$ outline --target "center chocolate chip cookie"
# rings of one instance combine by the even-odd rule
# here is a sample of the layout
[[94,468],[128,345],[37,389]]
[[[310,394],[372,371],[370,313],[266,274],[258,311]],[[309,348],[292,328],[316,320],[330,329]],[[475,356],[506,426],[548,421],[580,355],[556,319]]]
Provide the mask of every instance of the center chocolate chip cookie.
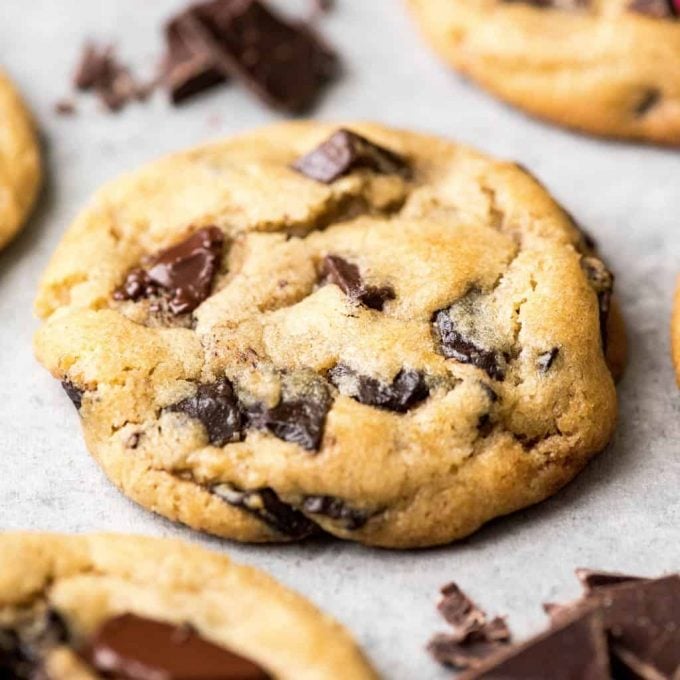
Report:
[[272,127],[165,159],[105,187],[71,227],[44,276],[36,306],[45,321],[36,338],[37,357],[62,382],[81,419],[88,447],[112,480],[142,506],[201,530],[243,541],[297,540],[323,532],[373,545],[411,547],[445,543],[471,533],[488,520],[544,499],[572,478],[610,439],[616,416],[616,394],[604,353],[622,343],[620,328],[606,334],[613,278],[586,238],[534,178],[513,164],[498,162],[441,139],[370,125],[332,126],[302,121]]

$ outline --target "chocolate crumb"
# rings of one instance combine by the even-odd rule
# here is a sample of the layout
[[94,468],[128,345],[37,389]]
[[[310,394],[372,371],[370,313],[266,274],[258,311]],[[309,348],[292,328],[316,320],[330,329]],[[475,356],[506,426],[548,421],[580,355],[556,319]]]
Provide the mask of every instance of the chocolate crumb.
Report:
[[75,115],[77,111],[75,104],[72,100],[68,99],[61,99],[54,103],[54,110],[56,114],[61,116],[68,117]]

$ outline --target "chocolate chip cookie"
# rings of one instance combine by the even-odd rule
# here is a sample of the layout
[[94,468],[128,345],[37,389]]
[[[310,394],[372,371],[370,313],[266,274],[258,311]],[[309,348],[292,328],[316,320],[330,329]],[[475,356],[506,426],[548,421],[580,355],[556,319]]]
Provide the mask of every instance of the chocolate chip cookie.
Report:
[[42,280],[36,309],[45,322],[36,337],[37,357],[63,385],[79,414],[89,449],[122,492],[147,508],[201,530],[243,541],[292,541],[321,533],[380,546],[410,547],[442,544],[471,533],[486,521],[544,499],[570,480],[610,438],[616,417],[616,394],[604,347],[621,345],[619,326],[607,333],[613,277],[582,233],[535,179],[514,164],[495,161],[443,139],[371,125],[333,126],[309,121],[275,126],[166,158],[103,188],[69,229]]
[[15,680],[86,680],[103,677],[124,680],[334,680],[340,677],[352,680],[373,680],[377,677],[345,630],[302,598],[259,571],[232,563],[227,557],[179,542],[120,535],[89,535],[21,534],[5,533],[0,538],[0,677]]
[[4,247],[20,228],[23,224],[34,203],[40,183],[41,173],[39,151],[34,129],[28,112],[8,77],[0,69],[0,248]]
[[680,145],[680,0],[408,0],[408,4],[430,43],[446,61],[496,95],[534,115],[592,134],[635,139],[670,145]]

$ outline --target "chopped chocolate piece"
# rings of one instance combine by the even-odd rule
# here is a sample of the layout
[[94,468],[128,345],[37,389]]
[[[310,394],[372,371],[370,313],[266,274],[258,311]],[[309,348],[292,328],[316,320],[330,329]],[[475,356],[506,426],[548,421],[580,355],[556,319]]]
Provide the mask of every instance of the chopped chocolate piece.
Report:
[[79,90],[84,91],[88,91],[92,89],[105,79],[109,79],[112,68],[113,56],[113,49],[111,45],[99,46],[91,42],[87,42],[83,47],[79,63],[74,74],[74,86]]
[[607,346],[607,324],[609,313],[614,282],[614,276],[598,258],[589,256],[581,258],[581,266],[587,277],[591,286],[597,295],[599,314],[600,331],[603,349],[606,350]]
[[538,355],[537,366],[540,371],[544,373],[548,372],[557,357],[559,353],[559,349],[556,347],[554,347],[549,350]]
[[580,568],[575,570],[576,575],[587,594],[600,588],[626,583],[637,582],[647,580],[642,577],[613,572],[602,571]]
[[323,515],[340,522],[347,530],[357,530],[363,527],[371,516],[368,513],[351,507],[344,500],[330,496],[322,495],[320,496],[309,496],[305,497],[302,508],[306,513]]
[[226,378],[222,378],[213,383],[199,385],[195,395],[185,399],[169,407],[168,411],[181,412],[200,421],[206,429],[210,443],[216,446],[223,446],[227,443],[241,441],[244,435],[245,420],[241,411],[238,398],[230,381]]
[[75,384],[68,380],[61,381],[62,386],[67,395],[74,405],[79,412],[82,406],[82,399],[84,392],[84,390],[76,386]]
[[449,310],[441,310],[435,314],[434,322],[436,330],[440,338],[442,352],[446,358],[451,358],[463,363],[472,364],[485,371],[492,379],[500,381],[504,380],[506,359],[502,354],[492,349],[485,348],[466,338],[455,327]]
[[216,68],[212,54],[200,40],[196,40],[193,32],[184,30],[183,25],[186,20],[186,13],[182,13],[166,25],[165,32],[167,51],[164,67],[163,82],[170,95],[173,104],[179,104],[190,98],[224,82],[226,78],[222,71]]
[[674,18],[680,16],[680,4],[675,0],[631,0],[627,7],[630,11],[646,15],[653,18],[662,19]]
[[359,302],[372,309],[382,311],[386,301],[394,299],[395,295],[394,290],[389,286],[377,287],[365,285],[357,266],[341,257],[334,255],[326,255],[322,263],[322,269],[321,273],[322,279],[329,283],[337,285],[348,297]]
[[464,640],[473,631],[479,631],[486,623],[486,615],[455,583],[451,582],[441,589],[442,598],[437,607],[442,616],[453,628],[451,635],[459,641]]
[[172,314],[177,315],[193,312],[209,295],[220,264],[224,239],[222,232],[216,227],[206,227],[197,231],[178,244],[162,251],[148,260],[147,269],[135,268],[129,272],[123,285],[114,292],[114,300],[132,300],[159,295],[166,297],[168,301],[168,307]]
[[604,624],[609,634],[613,651],[620,661],[634,673],[644,668],[650,671],[641,678],[675,678],[680,671],[680,574],[653,580],[644,580],[598,589],[592,593],[591,598],[597,602],[601,608]]
[[445,666],[461,670],[478,667],[485,660],[507,646],[497,642],[481,640],[458,642],[448,634],[437,634],[428,645],[428,649],[437,662]]
[[290,381],[284,377],[283,396],[276,406],[269,408],[259,402],[248,408],[249,426],[267,430],[280,439],[297,444],[308,451],[318,451],[322,438],[326,415],[331,405],[331,399],[326,382],[314,375],[307,378],[308,384],[290,389],[286,382],[293,382],[295,376],[290,376]]
[[316,99],[322,86],[336,74],[338,65],[337,57],[307,26],[286,22],[258,0],[211,0],[192,7],[186,14],[182,24],[184,29],[211,54],[216,68],[227,77],[233,77],[242,82],[266,103],[276,108],[295,113],[299,113],[309,108]]
[[328,380],[342,392],[364,404],[402,413],[407,411],[425,399],[429,396],[429,388],[422,373],[418,371],[401,369],[390,384],[384,383],[377,379],[359,374],[345,364],[339,364],[329,371]]
[[530,678],[549,678],[553,680],[610,680],[609,656],[600,612],[587,610],[583,611],[523,644],[511,647],[490,658],[473,670],[462,674],[459,680],[475,680],[479,679],[494,680],[526,680]]
[[105,621],[95,632],[90,642],[88,661],[98,672],[124,680],[270,680],[271,676],[254,662],[227,649],[202,638],[197,631],[188,625],[178,626],[127,613]]
[[411,174],[410,166],[404,158],[390,150],[376,144],[356,133],[346,129],[339,129],[320,145],[293,163],[293,168],[311,179],[328,184],[357,169],[367,169],[380,174],[396,174],[408,179]]
[[303,514],[281,500],[271,488],[265,488],[254,491],[241,491],[228,484],[223,483],[211,487],[210,491],[231,505],[238,507],[255,516],[280,533],[293,539],[301,539],[319,532],[318,526]]
[[63,116],[73,116],[76,112],[76,107],[73,101],[69,99],[61,99],[54,103],[54,110],[58,115]]

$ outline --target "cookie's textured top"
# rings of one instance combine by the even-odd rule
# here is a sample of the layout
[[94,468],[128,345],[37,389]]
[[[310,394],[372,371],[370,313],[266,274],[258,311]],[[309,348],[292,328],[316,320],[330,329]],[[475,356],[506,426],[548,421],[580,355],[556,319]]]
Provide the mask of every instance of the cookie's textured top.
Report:
[[642,139],[674,145],[680,144],[680,9],[677,0],[407,0],[434,48],[450,63],[504,99],[536,115],[595,134]]
[[4,246],[21,226],[34,202],[40,182],[40,165],[38,145],[29,115],[14,87],[2,70],[0,70],[0,249]]
[[37,356],[64,385],[80,412],[89,448],[123,491],[146,507],[195,527],[244,541],[296,539],[322,529],[337,536],[385,546],[432,545],[466,535],[491,518],[541,500],[572,478],[610,438],[616,414],[615,389],[601,349],[612,278],[568,217],[533,178],[513,164],[496,162],[441,139],[369,125],[350,125],[352,132],[326,124],[300,122],[280,125],[167,158],[105,187],[70,228],[44,276],[36,307],[46,322],[36,336]]
[[[119,535],[68,536],[12,533],[0,537],[0,677],[44,677],[35,673],[40,667],[51,680],[87,680],[98,676],[92,668],[111,669],[119,678],[219,678],[238,680],[288,679],[333,680],[340,677],[356,680],[376,678],[345,630],[297,595],[252,568],[236,565],[224,556],[179,542]],[[202,662],[188,665],[192,672],[160,673],[145,672],[154,647],[166,641],[167,624],[181,627],[173,641],[180,646],[156,657],[166,668],[181,671],[181,656],[198,645]],[[222,660],[232,673],[214,673]],[[135,631],[145,644],[135,644]],[[229,664],[230,654],[241,662]],[[206,670],[213,663],[212,675]]]

